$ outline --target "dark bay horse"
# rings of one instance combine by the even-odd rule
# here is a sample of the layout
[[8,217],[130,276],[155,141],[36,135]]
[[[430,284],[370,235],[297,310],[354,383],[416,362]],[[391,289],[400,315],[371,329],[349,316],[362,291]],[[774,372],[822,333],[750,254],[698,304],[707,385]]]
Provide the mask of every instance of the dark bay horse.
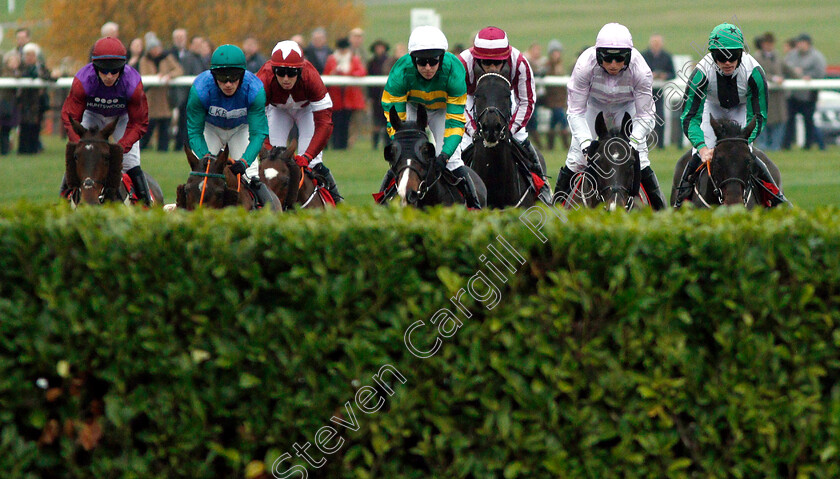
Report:
[[[755,162],[753,154],[764,162],[777,185],[782,188],[780,170],[761,150],[753,147],[751,151],[748,141],[756,125],[755,118],[743,128],[735,121],[726,119],[718,121],[713,116],[709,121],[716,136],[716,143],[711,161],[700,165],[698,169],[693,191],[689,198],[695,206],[705,208],[721,205],[742,205],[748,208],[765,203],[768,192],[762,183],[755,175]],[[682,177],[683,171],[691,155],[690,150],[680,158],[675,168],[674,181],[672,186],[671,199],[672,205],[676,196],[676,189]]]
[[[65,179],[67,188],[64,192],[73,207],[79,204],[97,205],[109,201],[120,201],[126,204],[133,203],[139,200],[131,196],[126,186],[126,176],[122,173],[123,147],[115,143],[111,143],[107,140],[113,133],[117,124],[117,120],[101,128],[94,127],[87,129],[71,117],[71,125],[81,139],[76,143],[68,142],[66,146],[66,162]],[[154,205],[162,207],[164,200],[162,190],[159,185],[149,174],[144,172]]]
[[298,140],[292,140],[287,147],[274,147],[270,150],[263,149],[260,153],[260,179],[280,200],[283,211],[292,209],[297,205],[303,209],[324,208],[328,204],[335,205],[323,185],[323,180],[318,180],[310,169],[299,166],[294,160]]
[[[506,77],[497,73],[489,72],[480,76],[475,89],[473,114],[477,127],[474,137],[473,150],[470,158],[464,159],[484,181],[487,191],[487,205],[492,208],[503,208],[508,206],[529,207],[534,205],[537,193],[532,185],[529,172],[523,161],[531,161],[526,158],[527,152],[517,145],[511,136],[509,126],[512,113],[511,94],[511,83]],[[545,171],[545,159],[538,155],[544,171]]]
[[597,138],[590,145],[589,149],[594,151],[587,159],[589,165],[584,171],[572,177],[572,194],[563,204],[565,208],[580,205],[593,208],[601,204],[609,211],[620,209],[629,210],[650,204],[640,191],[641,173],[639,153],[630,146],[629,139],[632,122],[631,116],[625,112],[620,127],[608,129],[603,113],[599,113],[596,118],[595,127]]
[[[221,208],[238,205],[243,207],[247,210],[254,210],[257,203],[255,198],[241,178],[230,171],[229,164],[229,151],[227,147],[220,152],[218,156],[208,155],[200,159],[196,157],[187,144],[184,148],[191,170],[187,183],[177,186],[176,203],[177,207],[192,210],[198,207]],[[265,205],[275,211],[281,211],[281,205],[275,194],[270,193],[271,205]]]
[[[465,200],[453,182],[448,171],[443,171],[436,166],[434,145],[430,143],[425,132],[428,120],[427,112],[421,104],[417,109],[417,121],[402,121],[393,106],[389,113],[390,123],[396,131],[392,142],[385,148],[384,155],[396,179],[395,194],[400,196],[401,205],[409,205],[421,208],[426,206],[439,205],[465,204]],[[475,186],[480,205],[484,207],[487,203],[487,191],[481,178],[473,171],[467,167]]]

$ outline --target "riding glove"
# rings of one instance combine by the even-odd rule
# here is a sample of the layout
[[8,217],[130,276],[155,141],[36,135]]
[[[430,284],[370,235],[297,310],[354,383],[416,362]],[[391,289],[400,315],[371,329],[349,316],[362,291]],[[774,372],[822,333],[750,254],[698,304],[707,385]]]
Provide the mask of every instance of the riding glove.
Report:
[[449,155],[445,153],[442,152],[436,157],[435,162],[437,167],[441,169],[447,168],[446,167],[446,165],[449,159]]
[[311,160],[311,159],[308,154],[304,153],[303,155],[296,155],[295,154],[294,159],[297,165],[301,167],[308,167]]
[[231,172],[235,174],[241,175],[245,173],[248,166],[244,160],[241,159],[234,162],[230,167]]

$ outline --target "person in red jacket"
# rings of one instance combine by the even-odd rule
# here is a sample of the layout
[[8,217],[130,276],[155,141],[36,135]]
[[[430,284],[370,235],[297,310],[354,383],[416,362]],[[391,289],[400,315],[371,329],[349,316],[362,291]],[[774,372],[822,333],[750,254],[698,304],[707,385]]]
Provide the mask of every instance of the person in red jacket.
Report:
[[266,113],[269,129],[268,143],[272,146],[283,147],[287,145],[289,134],[294,124],[298,129],[298,145],[295,160],[298,165],[311,168],[315,173],[326,178],[326,187],[337,204],[341,199],[334,179],[329,169],[323,164],[322,153],[333,130],[332,115],[332,100],[318,72],[310,62],[304,59],[299,45],[295,41],[287,40],[277,43],[272,51],[271,57],[258,71],[257,76],[263,83],[267,96]]
[[[335,86],[327,88],[333,101],[333,118],[335,127],[332,139],[333,147],[340,150],[347,149],[349,141],[349,133],[352,116],[355,111],[363,111],[366,106],[363,88],[356,86]],[[323,74],[362,77],[367,75],[366,69],[360,57],[350,49],[350,44],[348,38],[342,38],[336,42],[337,49],[327,59]]]

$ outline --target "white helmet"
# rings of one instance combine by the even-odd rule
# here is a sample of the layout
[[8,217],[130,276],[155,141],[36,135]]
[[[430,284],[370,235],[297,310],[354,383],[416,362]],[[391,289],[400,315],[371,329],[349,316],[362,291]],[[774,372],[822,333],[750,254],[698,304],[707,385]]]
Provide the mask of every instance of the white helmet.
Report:
[[425,50],[442,50],[441,54],[448,49],[448,43],[447,39],[441,30],[432,26],[421,26],[414,29],[409,38],[408,45],[408,52],[413,53]]
[[632,48],[633,44],[632,37],[627,27],[618,23],[608,23],[602,27],[597,36],[595,47],[602,48]]

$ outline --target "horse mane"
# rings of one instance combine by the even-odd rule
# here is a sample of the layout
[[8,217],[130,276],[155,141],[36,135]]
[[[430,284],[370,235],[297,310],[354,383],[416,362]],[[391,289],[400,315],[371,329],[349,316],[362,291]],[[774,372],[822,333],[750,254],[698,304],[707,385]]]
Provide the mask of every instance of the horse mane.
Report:
[[719,125],[720,137],[723,138],[736,138],[740,136],[742,132],[742,126],[738,123],[730,119],[721,119],[716,121]]
[[284,207],[291,207],[295,202],[299,192],[299,187],[301,176],[301,169],[296,163],[293,158],[294,154],[290,155],[281,154],[280,158],[289,169],[289,185],[287,189],[286,197],[283,202]]
[[106,181],[106,186],[118,190],[122,179],[123,153],[123,148],[121,145],[117,144],[108,143],[110,154],[110,160],[108,164],[108,175]]
[[65,177],[68,188],[73,189],[81,187],[81,181],[76,170],[75,148],[76,148],[78,144],[68,142],[66,146],[66,168]]

